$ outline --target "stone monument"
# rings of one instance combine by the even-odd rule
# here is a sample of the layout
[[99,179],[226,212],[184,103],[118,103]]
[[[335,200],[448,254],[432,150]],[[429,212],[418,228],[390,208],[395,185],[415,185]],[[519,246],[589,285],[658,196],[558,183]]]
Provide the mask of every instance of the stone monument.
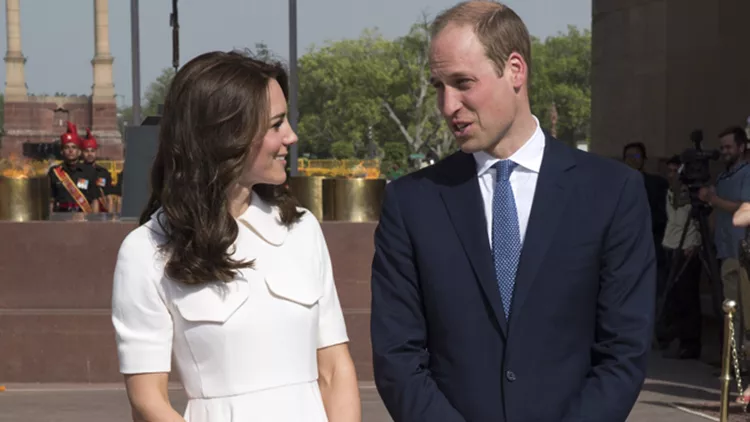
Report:
[[99,158],[118,160],[123,159],[123,147],[122,138],[117,125],[117,107],[113,79],[113,58],[110,53],[108,23],[108,0],[94,0],[94,17],[95,50],[92,62],[94,82],[91,95],[71,96],[51,96],[29,95],[25,77],[25,68],[26,58],[22,52],[20,18],[20,0],[6,0],[6,25],[7,49],[5,57],[6,69],[4,117],[4,124],[0,149],[0,156],[22,155],[23,143],[53,143],[59,139],[59,135],[65,131],[66,121],[71,121],[82,129],[90,126],[100,143]]

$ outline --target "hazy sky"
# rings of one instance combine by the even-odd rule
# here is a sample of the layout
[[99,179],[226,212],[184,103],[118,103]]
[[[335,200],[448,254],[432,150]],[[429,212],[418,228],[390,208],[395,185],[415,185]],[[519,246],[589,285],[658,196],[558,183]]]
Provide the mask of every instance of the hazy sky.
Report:
[[[91,62],[94,52],[94,17],[92,0],[21,0],[22,49],[26,58],[26,80],[30,93],[47,93],[90,94],[93,79]],[[251,47],[262,40],[277,54],[286,59],[288,55],[288,19],[287,0],[180,0],[180,63],[204,51]],[[456,0],[298,0],[298,52],[301,56],[310,46],[345,38],[355,38],[366,28],[378,28],[388,39],[404,35],[424,10],[432,16],[441,10],[456,3]],[[163,68],[171,66],[172,43],[169,17],[172,2],[168,0],[140,0],[141,82],[143,95],[148,84],[158,76]],[[590,29],[591,0],[506,0],[524,20],[533,35],[543,38],[566,30],[568,24]],[[131,82],[130,4],[128,0],[109,1],[110,48],[114,58],[114,75],[119,104],[131,104]],[[5,78],[5,67],[0,65],[0,77]],[[5,23],[5,7],[0,12]],[[4,47],[6,33],[2,31]]]

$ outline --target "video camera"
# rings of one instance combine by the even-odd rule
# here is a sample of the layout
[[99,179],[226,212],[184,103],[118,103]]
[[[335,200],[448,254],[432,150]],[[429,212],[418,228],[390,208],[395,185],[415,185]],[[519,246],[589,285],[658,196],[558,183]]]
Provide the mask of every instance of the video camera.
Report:
[[687,149],[681,154],[682,168],[680,172],[680,182],[688,188],[692,192],[697,191],[701,187],[709,185],[711,179],[709,161],[713,160],[715,161],[719,159],[721,153],[717,150],[705,150],[702,148],[703,134],[702,130],[695,130],[690,134],[690,139],[695,147]]

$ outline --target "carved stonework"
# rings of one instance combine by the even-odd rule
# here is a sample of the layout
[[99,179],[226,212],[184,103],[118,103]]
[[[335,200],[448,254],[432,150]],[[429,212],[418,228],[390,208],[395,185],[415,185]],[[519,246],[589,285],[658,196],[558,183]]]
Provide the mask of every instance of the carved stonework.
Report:
[[28,95],[25,79],[25,58],[21,51],[20,0],[6,0],[6,30],[7,48],[5,57],[6,71],[3,136],[0,145],[0,157],[6,157],[12,154],[22,155],[24,143],[58,143],[60,135],[66,131],[66,122],[70,121],[76,124],[83,136],[86,127],[91,128],[100,145],[99,158],[119,160],[123,158],[123,149],[122,140],[117,123],[117,109],[113,79],[112,65],[114,60],[109,49],[108,14],[108,0],[94,0],[95,53],[92,62],[94,79],[91,96],[75,96],[61,97]]

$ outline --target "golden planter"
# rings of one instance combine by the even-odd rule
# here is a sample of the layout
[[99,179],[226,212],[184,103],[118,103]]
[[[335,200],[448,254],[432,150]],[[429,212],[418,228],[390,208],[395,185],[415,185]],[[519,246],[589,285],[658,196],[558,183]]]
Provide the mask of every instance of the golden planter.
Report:
[[348,178],[323,179],[322,186],[323,208],[324,220],[331,221],[364,222],[370,222],[379,220],[386,181],[382,179]]
[[48,177],[44,176],[32,177],[8,177],[0,176],[0,220],[24,222],[22,221],[46,220],[49,216],[49,204],[50,186]]
[[288,178],[288,184],[292,194],[299,202],[301,206],[309,210],[319,221],[323,220],[324,213],[323,200],[323,183],[324,177],[314,176],[296,176]]

